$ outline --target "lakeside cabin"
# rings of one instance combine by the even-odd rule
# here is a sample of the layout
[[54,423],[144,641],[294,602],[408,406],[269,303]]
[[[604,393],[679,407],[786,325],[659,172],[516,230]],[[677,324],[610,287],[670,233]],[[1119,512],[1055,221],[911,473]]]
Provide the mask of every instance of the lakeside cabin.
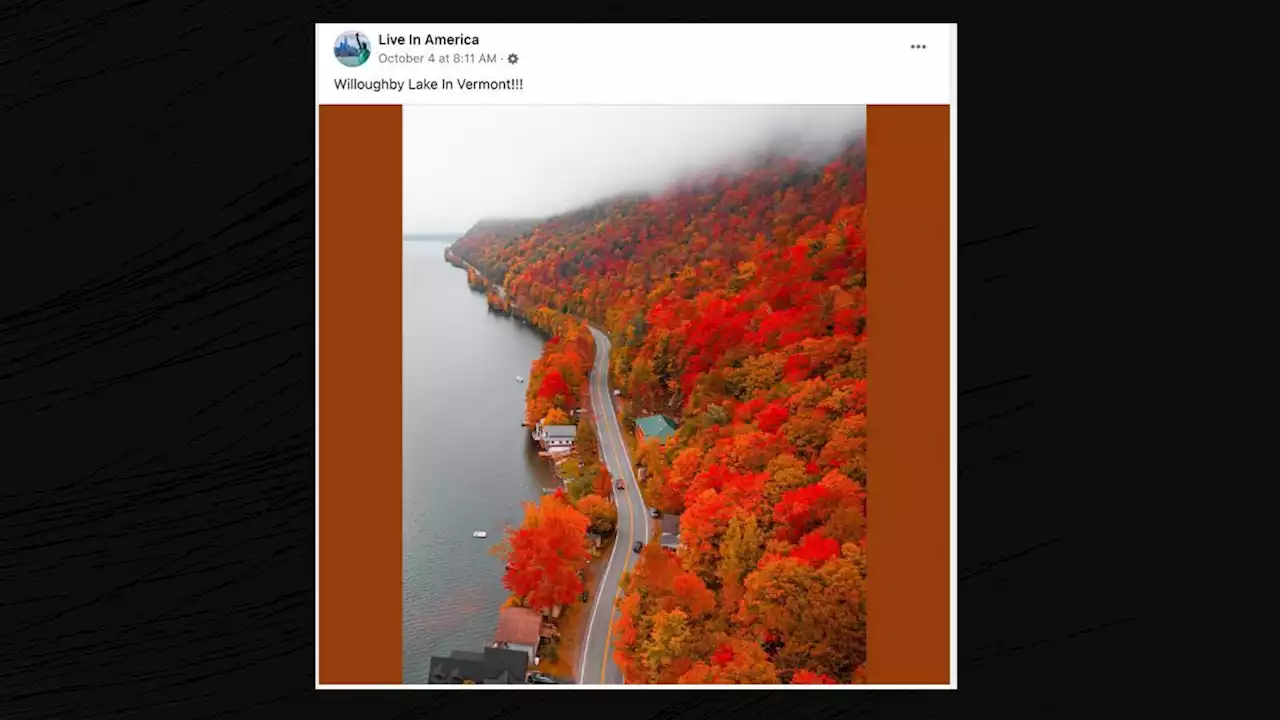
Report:
[[521,607],[509,607],[500,610],[498,627],[494,636],[493,647],[524,652],[530,664],[535,665],[541,638],[542,614],[534,610]]
[[576,437],[576,425],[546,425],[540,420],[535,426],[531,435],[533,439],[545,451],[556,453],[565,453],[573,450]]
[[675,435],[676,429],[674,423],[664,415],[654,415],[636,419],[635,424],[635,433],[638,444],[647,439],[655,439],[664,444]]

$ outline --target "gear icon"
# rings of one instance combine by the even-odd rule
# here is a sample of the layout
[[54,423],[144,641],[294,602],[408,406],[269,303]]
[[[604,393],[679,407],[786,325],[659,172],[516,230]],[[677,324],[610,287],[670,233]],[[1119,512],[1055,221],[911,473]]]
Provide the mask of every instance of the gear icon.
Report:
[[508,56],[508,60],[510,64],[516,64],[519,58],[514,52]]

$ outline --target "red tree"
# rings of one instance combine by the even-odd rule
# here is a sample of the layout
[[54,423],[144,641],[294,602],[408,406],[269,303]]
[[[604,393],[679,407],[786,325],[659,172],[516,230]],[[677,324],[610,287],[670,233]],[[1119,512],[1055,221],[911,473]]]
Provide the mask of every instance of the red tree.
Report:
[[836,680],[824,674],[815,673],[808,670],[797,670],[792,676],[790,684],[839,684]]
[[771,404],[756,417],[756,423],[760,430],[767,433],[772,433],[777,431],[789,418],[789,412],[785,406],[778,403]]

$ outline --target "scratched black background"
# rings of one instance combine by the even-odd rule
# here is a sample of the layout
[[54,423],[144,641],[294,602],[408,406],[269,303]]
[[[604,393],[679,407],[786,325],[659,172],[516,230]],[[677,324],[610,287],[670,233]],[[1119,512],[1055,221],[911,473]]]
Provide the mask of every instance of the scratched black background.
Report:
[[0,176],[0,550],[0,718],[280,717],[297,712],[336,717],[405,718],[444,713],[477,720],[528,710],[569,712],[586,697],[609,718],[832,718],[850,715],[944,716],[966,708],[1046,717],[1111,677],[1128,660],[1112,646],[1132,639],[1135,613],[1116,604],[1114,572],[1093,551],[1109,542],[1085,484],[1064,487],[1035,451],[1046,421],[1045,377],[1034,360],[1042,324],[1030,291],[1039,283],[1031,256],[1069,243],[1044,180],[1061,172],[1028,147],[1044,115],[1027,90],[1037,85],[1029,63],[1010,61],[1008,37],[994,51],[966,27],[964,112],[960,193],[960,692],[635,692],[603,696],[578,692],[319,692],[314,690],[314,77],[311,22],[350,18],[354,3],[328,3],[301,10],[195,1],[118,0],[76,7],[19,1],[0,6],[0,127],[5,143]]

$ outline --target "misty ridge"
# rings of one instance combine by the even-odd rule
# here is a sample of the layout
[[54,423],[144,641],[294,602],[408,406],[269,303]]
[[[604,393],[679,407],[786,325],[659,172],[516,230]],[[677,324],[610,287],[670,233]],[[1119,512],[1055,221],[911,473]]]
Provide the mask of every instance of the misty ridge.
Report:
[[[863,139],[866,132],[862,129],[855,129],[834,137],[826,137],[793,131],[777,133],[757,149],[743,153],[709,166],[705,174],[735,176],[756,169],[769,166],[780,160],[795,160],[808,169],[826,164],[848,148]],[[696,183],[704,179],[703,174],[694,174],[689,180]]]
[[791,131],[779,131],[757,146],[709,161],[659,182],[639,183],[634,189],[611,193],[561,211],[538,217],[512,218],[492,217],[479,220],[462,235],[485,235],[507,242],[516,240],[531,232],[540,224],[596,216],[603,218],[610,210],[675,193],[698,193],[737,179],[746,174],[772,168],[786,174],[797,172],[818,172],[823,167],[865,139],[865,129],[860,127],[835,136]]
[[407,107],[404,112],[404,227],[408,234],[456,232],[480,222],[511,226],[558,216],[604,202],[621,202],[673,192],[686,192],[694,185],[768,166],[782,156],[810,166],[832,156],[866,128],[865,106],[826,105],[822,106],[573,106]]

